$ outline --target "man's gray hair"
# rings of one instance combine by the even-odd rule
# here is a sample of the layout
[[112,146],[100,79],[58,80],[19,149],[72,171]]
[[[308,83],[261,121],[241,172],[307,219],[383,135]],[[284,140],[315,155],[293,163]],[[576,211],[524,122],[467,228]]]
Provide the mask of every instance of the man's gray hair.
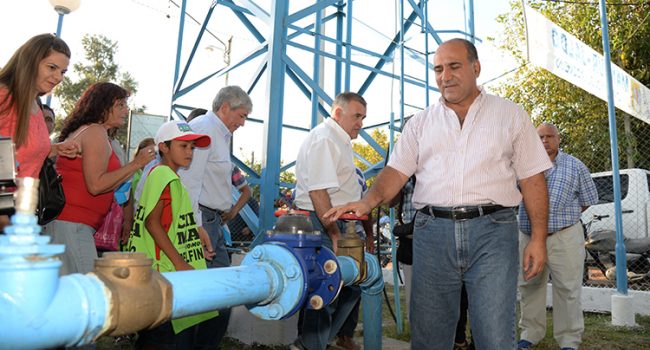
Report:
[[555,133],[558,135],[560,135],[559,128],[555,125],[553,123],[547,122],[543,122],[539,124],[538,127],[541,126],[546,126],[551,128],[554,129]]
[[365,107],[367,106],[365,99],[360,95],[356,93],[352,92],[345,92],[338,94],[332,104],[332,107],[339,106],[337,107],[345,108],[349,102],[355,101],[361,104]]
[[242,108],[246,109],[250,113],[252,110],[252,102],[249,95],[242,89],[238,86],[226,86],[221,89],[217,94],[213,101],[212,105],[212,109],[215,114],[218,111],[224,103],[228,103],[231,109],[235,109]]

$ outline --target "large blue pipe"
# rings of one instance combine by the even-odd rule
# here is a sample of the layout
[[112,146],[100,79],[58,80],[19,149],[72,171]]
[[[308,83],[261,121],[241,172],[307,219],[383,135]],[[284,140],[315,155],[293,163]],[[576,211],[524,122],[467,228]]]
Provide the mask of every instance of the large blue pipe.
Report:
[[[7,235],[0,238],[0,349],[31,349],[86,345],[108,332],[110,327],[117,327],[111,316],[117,307],[115,290],[95,273],[57,276],[61,262],[51,256],[62,251],[62,246],[48,245],[49,237],[37,235],[40,230],[33,215],[16,214],[12,219],[14,226],[7,229]],[[265,319],[281,319],[290,315],[302,307],[299,303],[308,288],[303,271],[304,262],[286,245],[269,243],[258,246],[248,253],[240,267],[174,272],[161,274],[170,283],[173,297],[171,319],[213,310],[245,304],[253,314]],[[364,306],[364,326],[366,349],[381,349],[381,302],[380,293],[383,288],[383,281],[379,264],[374,256],[366,254],[368,269],[367,279],[361,284]],[[345,285],[349,285],[358,278],[359,270],[352,257],[342,256],[336,259]],[[115,253],[116,258],[123,255]]]
[[48,245],[49,237],[39,236],[40,230],[34,215],[19,212],[11,218],[13,225],[5,228],[6,235],[0,235],[0,349],[33,349],[72,345],[91,342],[96,334],[100,333],[106,320],[108,301],[104,295],[103,284],[93,275],[83,276],[79,274],[59,277],[60,262],[52,256],[63,252],[63,245]]

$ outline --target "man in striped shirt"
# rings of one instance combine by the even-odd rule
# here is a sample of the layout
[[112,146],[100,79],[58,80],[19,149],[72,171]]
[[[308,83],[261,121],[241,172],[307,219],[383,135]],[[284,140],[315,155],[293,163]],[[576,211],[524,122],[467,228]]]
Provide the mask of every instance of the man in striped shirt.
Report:
[[[598,202],[597,189],[586,166],[578,159],[568,154],[559,151],[560,137],[557,127],[551,124],[540,124],[537,131],[550,159],[553,163],[553,167],[545,172],[549,196],[549,208],[548,237],[546,241],[548,261],[542,272],[534,278],[527,281],[520,277],[519,288],[521,294],[520,307],[521,315],[519,325],[522,330],[518,348],[524,350],[543,339],[546,333],[546,289],[549,273],[552,275],[553,303],[553,329],[554,337],[563,350],[575,350],[580,346],[584,325],[581,303],[582,280],[585,254],[583,231],[580,220],[582,212]],[[525,246],[530,239],[531,224],[523,204],[519,209],[520,247]]]
[[331,220],[347,210],[362,216],[380,203],[388,203],[414,173],[417,178],[412,202],[418,210],[414,221],[413,272],[410,314],[412,349],[452,349],[458,319],[461,288],[464,283],[467,290],[472,333],[477,349],[499,350],[516,348],[515,329],[515,312],[518,265],[518,231],[515,207],[524,199],[532,225],[531,242],[525,247],[523,259],[525,278],[529,279],[538,274],[545,265],[548,206],[547,191],[543,173],[551,164],[528,116],[522,108],[507,100],[488,94],[475,82],[482,69],[473,43],[463,39],[452,39],[438,46],[434,59],[434,69],[441,96],[438,102],[413,117],[406,126],[385,169],[381,172],[363,200],[329,210],[325,217]]

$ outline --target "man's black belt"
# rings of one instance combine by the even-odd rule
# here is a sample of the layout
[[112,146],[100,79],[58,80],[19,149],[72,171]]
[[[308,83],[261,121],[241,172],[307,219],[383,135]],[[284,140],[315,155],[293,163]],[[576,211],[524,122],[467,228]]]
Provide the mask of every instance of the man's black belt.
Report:
[[199,204],[199,207],[203,209],[206,209],[210,211],[214,212],[218,215],[220,215],[225,212],[224,211],[217,209],[213,209],[209,207],[205,206],[201,204]]
[[443,207],[427,206],[419,210],[421,213],[435,217],[456,220],[466,220],[493,213],[503,209],[512,208],[499,205],[480,205],[478,206],[470,206],[448,207]]

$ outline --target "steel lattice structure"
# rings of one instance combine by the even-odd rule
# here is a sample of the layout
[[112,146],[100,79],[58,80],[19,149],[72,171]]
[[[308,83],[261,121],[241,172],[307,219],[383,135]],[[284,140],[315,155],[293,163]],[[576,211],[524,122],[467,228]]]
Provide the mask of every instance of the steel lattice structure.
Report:
[[[430,93],[438,91],[432,84],[430,57],[445,35],[475,40],[473,0],[458,0],[464,8],[462,30],[439,30],[428,20],[432,1],[419,0],[374,1],[366,4],[357,1],[326,0],[307,2],[273,0],[265,7],[252,0],[216,0],[211,3],[195,37],[186,39],[184,34],[188,2],[183,0],[180,6],[180,22],[172,101],[172,115],[181,119],[192,107],[182,102],[183,98],[211,80],[233,74],[248,65],[248,84],[239,84],[252,96],[257,110],[261,99],[268,116],[266,120],[252,118],[248,121],[262,123],[264,128],[263,160],[261,174],[256,172],[233,155],[233,161],[246,173],[251,184],[261,184],[259,219],[248,207],[243,212],[245,220],[256,234],[270,229],[274,222],[274,204],[281,186],[291,187],[280,182],[280,173],[294,166],[296,161],[281,165],[281,152],[286,130],[296,130],[306,132],[318,124],[322,117],[329,117],[329,107],[337,94],[343,91],[354,91],[366,97],[379,80],[384,84],[399,85],[396,111],[386,112],[377,123],[365,127],[359,135],[385,159],[386,153],[366,130],[379,127],[387,127],[392,143],[394,131],[400,131],[406,114],[423,108],[429,104]],[[255,44],[250,52],[224,67],[204,75],[192,82],[188,82],[188,73],[205,33],[211,34],[208,25],[213,21],[217,21],[229,11],[248,32]],[[369,45],[366,35],[356,35],[355,28],[369,27],[355,20],[355,10],[366,12],[368,4],[376,6],[394,5],[395,26],[382,45]],[[284,120],[286,105],[296,102],[294,94],[288,102],[286,94],[286,83],[291,81],[303,97],[309,113],[308,125],[297,125]],[[361,159],[369,167],[365,171],[366,178],[374,175],[383,167],[384,161],[374,163]],[[181,59],[183,41],[195,40],[187,58]],[[255,91],[265,89],[264,95],[260,99]]]

